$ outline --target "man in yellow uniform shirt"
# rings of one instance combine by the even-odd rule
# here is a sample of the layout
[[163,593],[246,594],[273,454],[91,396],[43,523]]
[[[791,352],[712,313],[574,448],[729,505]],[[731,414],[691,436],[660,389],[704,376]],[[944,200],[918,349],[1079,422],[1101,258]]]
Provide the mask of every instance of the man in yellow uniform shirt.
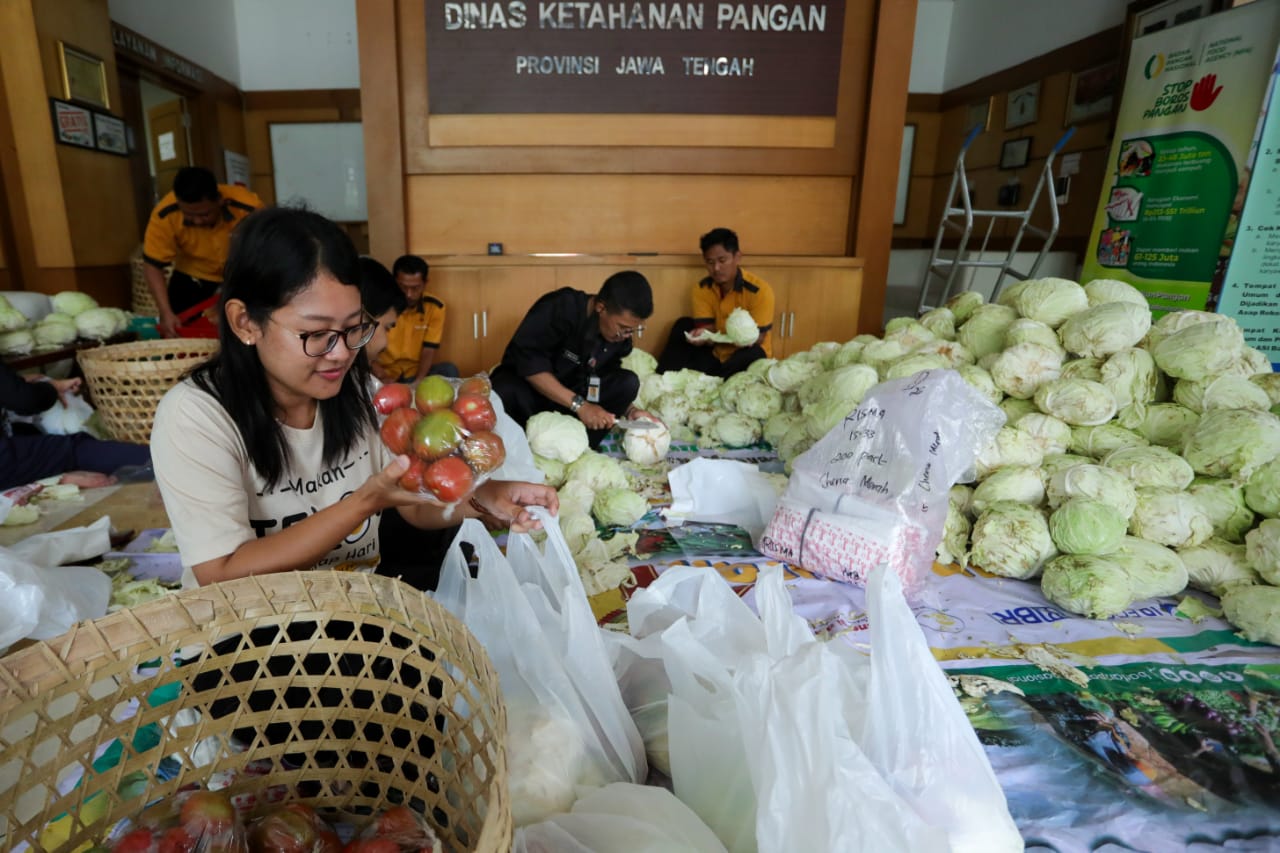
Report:
[[[695,285],[692,296],[692,316],[677,319],[657,367],[662,371],[690,368],[726,378],[745,369],[754,361],[771,356],[771,330],[775,303],[773,289],[762,279],[740,268],[741,254],[738,237],[731,229],[717,228],[700,237],[700,246],[708,275]],[[714,342],[705,337],[707,332],[724,333],[727,318],[735,308],[743,308],[753,316],[760,333],[753,342],[744,346]]]
[[396,282],[408,300],[408,309],[402,312],[389,332],[387,346],[372,364],[372,372],[380,381],[415,383],[430,373],[456,377],[459,371],[450,363],[433,364],[435,355],[441,343],[446,311],[443,301],[425,290],[429,273],[429,263],[415,255],[404,255],[396,260],[392,269]]
[[[203,167],[185,167],[175,175],[172,191],[163,197],[154,209],[147,226],[143,249],[146,281],[158,307],[158,329],[164,337],[177,337],[178,314],[212,297],[220,287],[232,230],[247,216],[263,204],[257,195],[242,186],[218,184],[214,175]],[[171,263],[174,268],[166,284],[164,271]]]

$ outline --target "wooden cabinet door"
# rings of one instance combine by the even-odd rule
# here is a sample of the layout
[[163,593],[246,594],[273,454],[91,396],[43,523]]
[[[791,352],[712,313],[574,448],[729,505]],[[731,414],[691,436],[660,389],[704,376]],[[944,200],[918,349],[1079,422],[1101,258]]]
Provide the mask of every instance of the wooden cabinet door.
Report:
[[498,364],[514,333],[529,309],[538,298],[557,288],[555,269],[550,268],[488,268],[480,270],[480,288],[482,300],[478,310],[479,345],[477,370],[490,370]]
[[827,341],[845,342],[856,335],[860,292],[858,271],[832,268],[806,271],[803,281],[796,280],[789,287],[786,301],[787,313],[786,351],[788,355],[809,349],[818,342]]
[[480,270],[453,267],[432,269],[428,288],[446,303],[446,315],[441,345],[436,356],[436,362],[453,362],[464,377],[480,369],[481,361],[480,315],[483,299],[480,280]]

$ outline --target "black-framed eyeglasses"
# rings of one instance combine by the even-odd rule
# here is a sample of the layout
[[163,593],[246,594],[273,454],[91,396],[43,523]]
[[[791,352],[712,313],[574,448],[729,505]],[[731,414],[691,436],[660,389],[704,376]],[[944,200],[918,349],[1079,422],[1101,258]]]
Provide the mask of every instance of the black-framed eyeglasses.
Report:
[[627,326],[618,326],[616,330],[618,334],[624,337],[630,337],[645,330],[645,324],[641,324],[633,327]]
[[364,347],[372,338],[377,328],[377,321],[366,320],[365,322],[340,330],[327,329],[301,333],[288,330],[302,341],[304,354],[310,357],[321,357],[332,351],[336,346],[340,338],[344,340],[348,349],[353,351]]

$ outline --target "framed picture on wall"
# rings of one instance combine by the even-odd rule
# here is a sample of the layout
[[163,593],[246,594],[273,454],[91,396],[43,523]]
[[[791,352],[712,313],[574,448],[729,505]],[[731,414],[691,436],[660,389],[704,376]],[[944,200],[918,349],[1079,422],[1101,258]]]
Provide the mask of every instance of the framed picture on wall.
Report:
[[125,123],[119,118],[102,113],[93,112],[94,136],[97,149],[106,152],[125,156],[129,153]]
[[1007,98],[1004,128],[1007,130],[1035,123],[1038,117],[1038,102],[1041,83],[1037,81],[1009,92]]
[[81,102],[108,109],[110,108],[105,62],[100,58],[58,40],[57,45],[64,96],[66,100]]
[[894,225],[903,225],[906,221],[916,125],[908,124],[904,129],[898,176],[897,193],[895,202]]
[[90,149],[96,149],[92,120],[92,113],[89,109],[57,99],[50,99],[56,140],[60,143]]
[[966,117],[965,132],[967,133],[976,127],[980,127],[983,131],[989,130],[994,95],[983,101],[969,105]]
[[1029,161],[1029,155],[1032,137],[1028,136],[1015,139],[1007,140],[1002,145],[999,169],[1018,169],[1026,166]]
[[1068,92],[1064,126],[1069,126],[1107,117],[1111,114],[1120,80],[1119,62],[1111,62],[1071,74]]

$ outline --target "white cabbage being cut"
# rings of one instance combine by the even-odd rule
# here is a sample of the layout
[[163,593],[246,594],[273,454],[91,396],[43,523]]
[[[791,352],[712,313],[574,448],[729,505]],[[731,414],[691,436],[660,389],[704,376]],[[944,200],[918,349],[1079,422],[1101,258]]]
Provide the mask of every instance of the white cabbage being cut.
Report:
[[628,459],[639,465],[654,465],[665,458],[671,443],[671,431],[665,424],[658,424],[654,429],[627,429],[623,437],[623,449]]

